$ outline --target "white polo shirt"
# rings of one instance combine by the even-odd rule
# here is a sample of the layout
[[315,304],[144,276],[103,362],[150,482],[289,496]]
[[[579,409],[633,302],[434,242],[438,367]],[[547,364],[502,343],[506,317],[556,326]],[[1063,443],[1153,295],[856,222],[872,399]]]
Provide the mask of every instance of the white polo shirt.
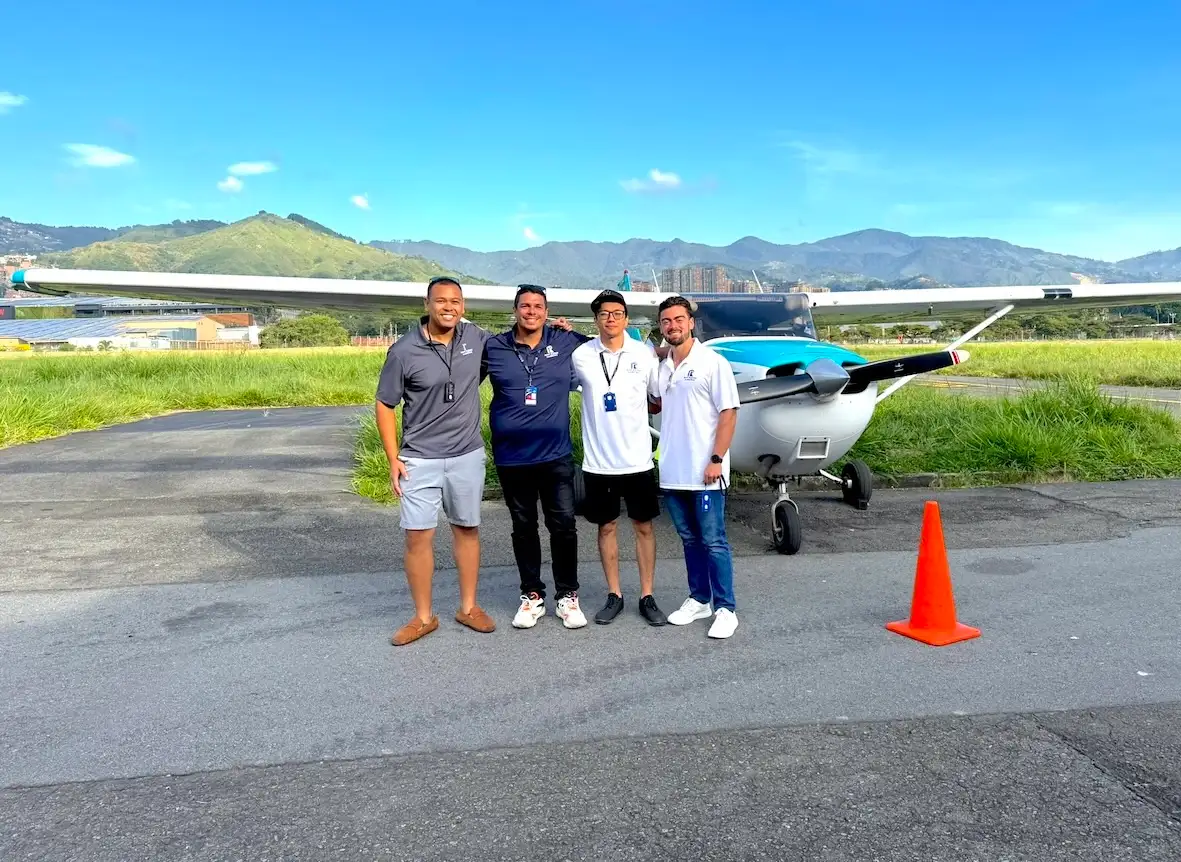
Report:
[[[578,382],[582,387],[582,410],[583,470],[592,474],[619,475],[653,470],[652,441],[648,420],[648,394],[656,395],[659,362],[653,349],[643,342],[625,334],[622,348],[614,353],[606,350],[599,337],[579,346],[572,354],[572,365]],[[609,391],[615,395],[615,411],[608,411],[603,398]]]
[[[721,488],[720,482],[706,486],[704,474],[714,450],[717,425],[721,410],[740,407],[736,382],[729,362],[715,350],[695,339],[688,355],[674,370],[672,351],[659,366],[659,390],[662,401],[659,449],[659,465],[660,487],[672,490],[704,490]],[[730,479],[730,456],[728,450],[723,457],[722,476],[728,487]]]

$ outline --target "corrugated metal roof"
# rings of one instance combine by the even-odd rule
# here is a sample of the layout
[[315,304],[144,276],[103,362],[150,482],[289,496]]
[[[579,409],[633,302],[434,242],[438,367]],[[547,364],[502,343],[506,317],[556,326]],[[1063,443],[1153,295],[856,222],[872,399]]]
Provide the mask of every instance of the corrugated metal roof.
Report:
[[20,307],[72,307],[76,305],[91,305],[100,304],[109,308],[152,308],[156,309],[179,308],[189,308],[194,306],[225,307],[227,303],[216,303],[197,301],[189,302],[165,300],[143,299],[113,296],[90,296],[76,295],[64,297],[44,297],[0,299],[1,303],[10,303]]
[[107,304],[117,300],[113,297],[84,297],[72,296],[70,297],[48,297],[4,299],[0,301],[6,304],[12,304],[18,307],[72,307],[80,303],[85,304],[99,303]]
[[124,328],[134,328],[138,326],[151,325],[155,327],[180,323],[192,323],[203,319],[207,315],[197,314],[171,314],[163,316],[157,316],[137,315],[130,318],[120,317],[114,319],[117,324]]
[[123,329],[118,322],[105,319],[48,319],[46,320],[0,320],[0,337],[18,338],[27,341],[52,340],[62,340],[78,337],[114,337],[123,334]]

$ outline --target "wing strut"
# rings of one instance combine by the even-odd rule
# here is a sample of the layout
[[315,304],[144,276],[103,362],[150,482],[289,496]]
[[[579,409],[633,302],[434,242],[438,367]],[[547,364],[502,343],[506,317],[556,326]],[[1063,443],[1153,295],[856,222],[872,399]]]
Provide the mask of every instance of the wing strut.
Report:
[[[953,350],[961,346],[979,334],[1014,309],[1015,305],[1009,304],[997,311],[949,345],[946,349]],[[918,375],[910,375],[897,380],[883,392],[878,395],[875,403],[879,403]]]

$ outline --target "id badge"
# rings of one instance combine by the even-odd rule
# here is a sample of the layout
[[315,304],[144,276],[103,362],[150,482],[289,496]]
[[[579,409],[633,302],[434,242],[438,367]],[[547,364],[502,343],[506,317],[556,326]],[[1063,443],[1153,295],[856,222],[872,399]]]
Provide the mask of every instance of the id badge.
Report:
[[538,388],[535,386],[528,386],[525,390],[524,404],[531,407],[537,405]]
[[604,394],[603,398],[604,408],[606,412],[614,412],[617,410],[616,397],[614,393],[609,392]]
[[455,393],[455,387],[453,382],[449,381],[445,384],[444,393],[444,403],[450,403],[454,401]]

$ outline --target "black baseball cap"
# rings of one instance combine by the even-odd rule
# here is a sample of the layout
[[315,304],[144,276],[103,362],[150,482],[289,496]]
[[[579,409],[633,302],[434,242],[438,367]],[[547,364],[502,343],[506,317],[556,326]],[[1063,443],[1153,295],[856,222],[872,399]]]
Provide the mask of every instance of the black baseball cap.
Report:
[[623,306],[626,313],[627,310],[627,304],[623,295],[618,291],[611,289],[606,289],[598,294],[591,304],[591,309],[593,313],[597,314],[604,303],[610,302],[617,303]]

